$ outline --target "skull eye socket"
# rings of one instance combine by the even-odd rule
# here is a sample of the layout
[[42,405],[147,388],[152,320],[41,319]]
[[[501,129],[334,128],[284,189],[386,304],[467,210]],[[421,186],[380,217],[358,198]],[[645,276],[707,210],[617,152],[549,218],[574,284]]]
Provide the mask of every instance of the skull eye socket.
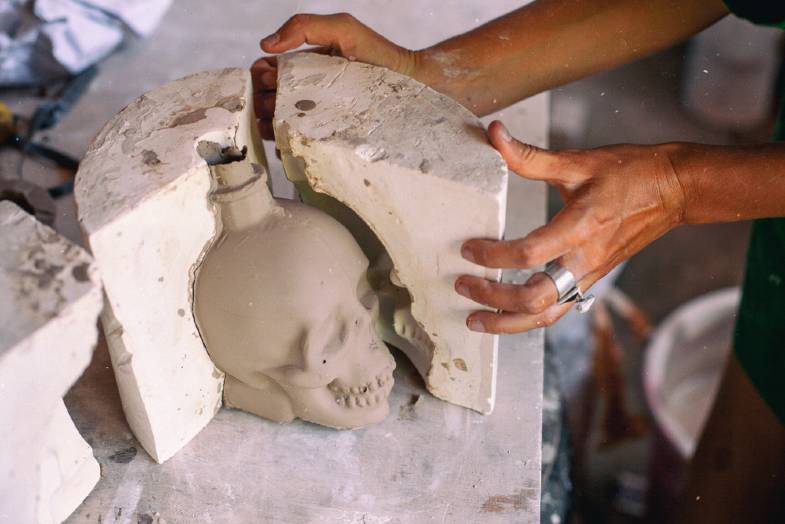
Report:
[[324,345],[322,353],[320,357],[322,365],[326,365],[331,359],[331,357],[337,356],[345,347],[349,333],[346,322],[342,321],[337,326],[337,330],[330,338],[328,342]]

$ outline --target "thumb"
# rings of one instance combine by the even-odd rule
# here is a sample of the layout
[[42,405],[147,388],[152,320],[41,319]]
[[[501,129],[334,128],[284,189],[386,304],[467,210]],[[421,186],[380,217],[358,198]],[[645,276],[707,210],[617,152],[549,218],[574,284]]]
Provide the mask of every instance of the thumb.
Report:
[[266,53],[282,53],[299,47],[304,44],[320,46],[338,52],[342,57],[385,67],[410,75],[414,65],[413,53],[391,42],[347,13],[339,13],[327,15],[305,14],[295,15],[273,34],[263,39],[260,45]]
[[500,153],[510,169],[522,177],[535,180],[540,180],[560,184],[575,182],[575,177],[563,168],[567,165],[563,160],[562,153],[551,151],[518,141],[512,137],[504,125],[497,119],[490,124],[487,132],[490,142]]
[[347,17],[341,14],[325,15],[317,15],[301,13],[293,16],[288,20],[274,33],[264,38],[260,44],[264,51],[270,53],[282,53],[298,47],[304,44],[329,47],[340,50],[343,38],[348,34],[347,27],[351,22]]

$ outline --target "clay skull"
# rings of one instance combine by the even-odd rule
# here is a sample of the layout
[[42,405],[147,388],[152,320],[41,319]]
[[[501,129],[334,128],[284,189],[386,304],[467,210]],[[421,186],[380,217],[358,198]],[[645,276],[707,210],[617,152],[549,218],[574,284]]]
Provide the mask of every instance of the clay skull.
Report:
[[227,406],[237,407],[280,422],[289,421],[296,417],[331,427],[354,428],[383,420],[389,410],[387,399],[393,383],[394,358],[374,330],[379,304],[366,279],[368,261],[352,236],[340,223],[321,211],[299,203],[272,199],[257,168],[255,177],[248,164],[239,162],[215,167],[219,185],[213,194],[219,206],[223,228],[199,267],[194,290],[194,314],[211,359],[227,374],[224,395]]

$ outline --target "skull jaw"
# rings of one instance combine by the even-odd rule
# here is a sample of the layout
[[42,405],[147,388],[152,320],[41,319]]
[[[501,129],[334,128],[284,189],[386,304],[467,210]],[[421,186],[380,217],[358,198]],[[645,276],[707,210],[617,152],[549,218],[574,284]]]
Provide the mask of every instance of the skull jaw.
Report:
[[379,374],[385,379],[372,391],[352,394],[348,388],[341,387],[341,381],[336,379],[326,386],[315,388],[302,388],[282,384],[269,377],[255,374],[253,387],[227,373],[224,388],[224,400],[227,407],[239,409],[279,423],[290,423],[296,418],[336,429],[354,429],[381,422],[389,413],[389,395],[394,383],[392,376],[392,367]]
[[348,406],[338,403],[334,394],[328,387],[313,389],[297,389],[290,392],[290,396],[296,416],[306,421],[337,429],[356,429],[383,421],[389,413],[389,406],[388,397],[393,384],[391,377],[384,390],[380,400],[370,405],[362,406]]
[[261,381],[259,388],[253,387],[239,380],[232,375],[226,374],[223,393],[225,405],[231,408],[236,408],[279,423],[287,423],[293,421],[296,417],[289,399],[284,391],[277,383],[272,380]]

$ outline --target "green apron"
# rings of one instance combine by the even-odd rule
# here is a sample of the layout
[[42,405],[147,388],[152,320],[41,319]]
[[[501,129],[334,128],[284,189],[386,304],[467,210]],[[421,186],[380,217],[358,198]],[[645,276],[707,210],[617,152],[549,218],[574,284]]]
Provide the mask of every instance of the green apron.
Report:
[[[755,221],[752,229],[742,296],[734,336],[734,348],[737,359],[760,394],[781,422],[785,426],[785,218],[769,218]],[[732,12],[755,23],[785,27],[785,2],[760,0],[724,0]],[[785,98],[774,136],[775,141],[785,140]]]

